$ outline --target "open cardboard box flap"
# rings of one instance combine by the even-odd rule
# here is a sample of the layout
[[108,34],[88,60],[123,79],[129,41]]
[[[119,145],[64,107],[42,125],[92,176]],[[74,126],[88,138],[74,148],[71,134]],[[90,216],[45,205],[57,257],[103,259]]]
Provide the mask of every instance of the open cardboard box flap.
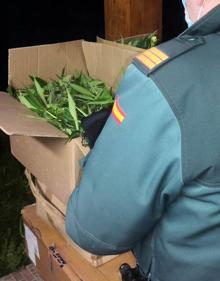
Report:
[[82,40],[68,42],[53,44],[19,48],[9,50],[9,75],[8,79],[9,84],[18,89],[25,87],[31,83],[29,76],[38,76],[43,79],[48,80],[53,79],[57,79],[57,75],[61,74],[64,66],[67,74],[73,74],[76,70],[85,72],[87,71],[86,66],[85,60],[82,48]]
[[88,72],[92,77],[99,79],[105,82],[109,87],[116,88],[117,84],[121,77],[127,66],[131,61],[134,56],[139,53],[137,51],[120,48],[120,45],[118,44],[114,46],[98,43],[93,43],[84,41],[82,44]]
[[46,122],[33,112],[25,107],[19,102],[14,99],[7,94],[0,91],[0,129],[8,135],[20,135],[40,137],[52,137],[67,138],[67,136],[55,127]]
[[[0,97],[0,128],[6,133],[10,135],[11,150],[13,155],[42,183],[45,188],[44,192],[48,199],[56,205],[60,209],[64,209],[71,193],[78,183],[80,172],[79,160],[88,153],[89,150],[82,146],[81,139],[78,138],[66,143],[65,135],[53,126],[42,120],[33,113],[11,97],[1,92]],[[25,87],[31,83],[29,75],[38,76],[43,79],[48,80],[57,78],[57,74],[60,74],[65,66],[66,74],[73,74],[77,71],[88,73],[94,78],[103,80],[108,86],[113,87],[122,71],[138,52],[125,50],[121,48],[98,43],[91,43],[80,40],[70,42],[29,47],[13,49],[9,50],[9,84],[18,89]]]

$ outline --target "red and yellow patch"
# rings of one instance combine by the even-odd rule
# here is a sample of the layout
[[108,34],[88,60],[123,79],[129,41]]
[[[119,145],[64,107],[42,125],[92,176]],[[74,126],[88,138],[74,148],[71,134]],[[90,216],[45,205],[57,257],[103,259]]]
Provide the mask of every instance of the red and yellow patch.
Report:
[[140,61],[140,62],[150,70],[159,65],[163,62],[167,60],[170,57],[162,51],[155,47],[154,47],[150,49],[149,49],[136,57],[136,59]]
[[116,98],[112,111],[112,115],[118,124],[121,124],[124,120],[126,116],[125,112],[124,112],[119,103],[119,97],[116,97]]

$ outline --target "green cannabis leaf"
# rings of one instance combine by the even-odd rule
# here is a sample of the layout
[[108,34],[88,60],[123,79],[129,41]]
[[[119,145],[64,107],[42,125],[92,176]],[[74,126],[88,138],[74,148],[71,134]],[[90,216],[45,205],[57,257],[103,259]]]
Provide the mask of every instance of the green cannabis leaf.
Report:
[[87,117],[93,113],[112,106],[113,102],[113,95],[112,90],[107,87],[103,81],[94,79],[88,75],[78,72],[73,75],[65,75],[65,69],[63,69],[61,75],[57,75],[58,80],[46,82],[46,81],[38,77],[29,76],[32,82],[33,82],[31,86],[18,90],[16,90],[10,87],[8,89],[9,94],[17,98],[25,106],[35,112],[41,117],[64,132],[71,139],[83,135],[83,130],[81,123],[82,118]]
[[143,38],[139,38],[127,39],[121,38],[118,42],[118,43],[125,44],[135,47],[144,49],[148,49],[153,47],[157,45],[158,43],[157,33],[156,31],[152,33],[151,33]]

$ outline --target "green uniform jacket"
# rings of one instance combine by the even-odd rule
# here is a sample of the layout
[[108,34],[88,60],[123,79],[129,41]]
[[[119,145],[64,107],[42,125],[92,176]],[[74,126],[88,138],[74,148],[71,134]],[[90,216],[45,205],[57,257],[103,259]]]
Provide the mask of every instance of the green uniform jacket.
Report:
[[151,274],[152,281],[220,281],[220,275],[220,5],[178,37],[155,48],[149,50],[138,56],[128,68],[118,90],[112,113],[96,143],[94,148],[84,162],[83,175],[79,185],[70,198],[67,211],[66,226],[68,234],[83,248],[97,255],[116,254],[130,250],[133,251],[141,268],[146,275]]

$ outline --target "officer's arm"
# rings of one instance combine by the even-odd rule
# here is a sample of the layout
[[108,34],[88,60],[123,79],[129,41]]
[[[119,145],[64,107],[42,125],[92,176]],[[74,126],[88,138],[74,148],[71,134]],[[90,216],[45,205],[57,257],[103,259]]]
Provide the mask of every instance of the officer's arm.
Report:
[[180,131],[174,115],[165,99],[155,84],[134,66],[130,65],[119,88],[114,109],[87,160],[80,184],[70,198],[67,211],[66,224],[67,231],[73,240],[83,248],[97,255],[120,253],[132,249],[135,244],[150,232],[161,216],[165,207],[176,197],[180,189]]

